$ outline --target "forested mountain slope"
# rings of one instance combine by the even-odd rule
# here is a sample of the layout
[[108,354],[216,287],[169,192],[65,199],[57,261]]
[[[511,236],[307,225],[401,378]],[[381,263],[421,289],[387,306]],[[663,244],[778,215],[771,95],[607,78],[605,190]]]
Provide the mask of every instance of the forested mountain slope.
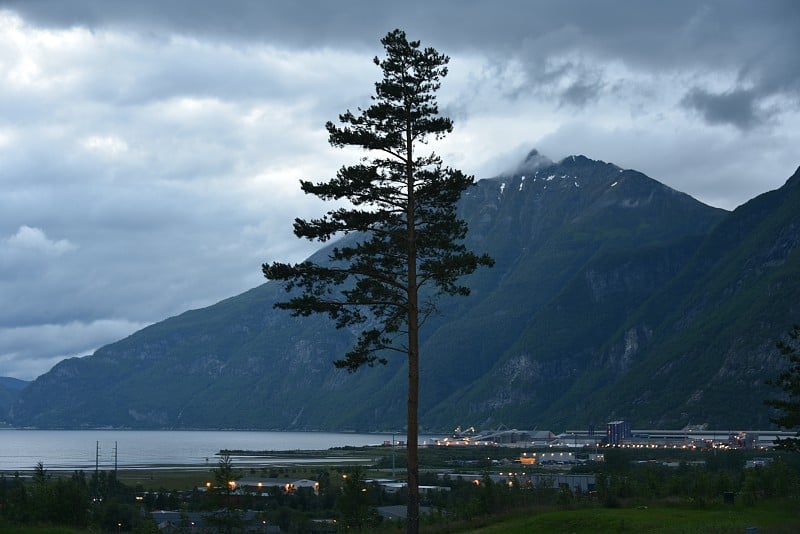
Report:
[[[513,174],[481,181],[462,198],[461,214],[469,223],[468,247],[494,256],[497,264],[470,277],[471,297],[441,301],[441,314],[426,323],[422,348],[421,420],[426,430],[447,430],[458,424],[558,429],[605,423],[609,418],[627,417],[637,426],[680,426],[704,422],[717,427],[767,426],[768,414],[760,400],[775,393],[763,384],[781,365],[773,342],[800,319],[800,174],[796,173],[782,188],[760,196],[732,212],[711,208],[640,173],[574,155],[554,164],[533,151]],[[390,354],[390,364],[348,374],[331,365],[351,344],[354,333],[336,330],[322,318],[294,318],[271,306],[286,294],[272,282],[204,309],[191,311],[150,326],[87,357],[65,360],[25,388],[8,415],[16,425],[48,427],[219,428],[370,430],[402,429],[405,416],[405,370],[402,359]]]

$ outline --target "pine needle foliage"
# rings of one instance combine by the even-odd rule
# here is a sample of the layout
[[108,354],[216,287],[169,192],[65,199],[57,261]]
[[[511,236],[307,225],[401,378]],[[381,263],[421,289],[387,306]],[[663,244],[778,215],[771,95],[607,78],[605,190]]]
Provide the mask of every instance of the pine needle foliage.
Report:
[[447,71],[448,57],[407,38],[402,30],[391,31],[381,41],[386,57],[373,59],[382,72],[369,107],[340,114],[338,123],[326,123],[330,144],[335,147],[358,147],[368,154],[356,164],[342,167],[333,179],[318,183],[300,181],[303,192],[347,206],[335,208],[316,220],[295,219],[294,234],[300,238],[322,242],[352,234],[354,239],[342,239],[331,248],[327,263],[267,263],[261,267],[267,279],[283,281],[291,297],[275,305],[296,315],[327,314],[339,328],[356,326],[361,329],[353,348],[334,364],[351,372],[361,367],[385,363],[391,350],[407,356],[409,372],[408,415],[408,439],[409,531],[415,531],[418,518],[417,465],[416,457],[419,365],[419,327],[435,309],[437,298],[443,295],[469,295],[469,288],[458,281],[481,266],[492,266],[493,259],[467,250],[463,243],[468,225],[457,216],[457,202],[475,178],[444,165],[441,158],[425,146],[431,141],[440,140],[453,129],[452,120],[439,114],[436,94]]
[[[777,379],[770,381],[769,383],[782,389],[785,394],[784,398],[766,400],[765,404],[777,409],[781,414],[771,420],[783,428],[792,429],[800,429],[800,324],[796,324],[790,331],[786,340],[781,340],[776,343],[778,349],[789,361],[788,367],[778,375]],[[787,438],[780,441],[780,448],[800,450],[800,438]]]

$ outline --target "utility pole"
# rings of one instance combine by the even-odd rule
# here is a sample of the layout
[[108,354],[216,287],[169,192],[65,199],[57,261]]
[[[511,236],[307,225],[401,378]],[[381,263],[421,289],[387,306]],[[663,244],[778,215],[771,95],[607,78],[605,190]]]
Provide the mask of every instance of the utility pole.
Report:
[[93,500],[96,503],[99,498],[100,493],[99,488],[99,439],[96,443],[95,466],[95,471],[94,476],[91,483],[92,488],[91,489]]

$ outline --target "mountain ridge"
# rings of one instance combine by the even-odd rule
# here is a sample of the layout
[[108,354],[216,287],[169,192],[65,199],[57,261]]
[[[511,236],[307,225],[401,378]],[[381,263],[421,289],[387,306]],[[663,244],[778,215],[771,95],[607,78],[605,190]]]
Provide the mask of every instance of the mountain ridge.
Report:
[[[533,150],[513,172],[480,181],[461,199],[460,214],[470,225],[467,247],[494,256],[496,267],[470,276],[471,297],[441,301],[442,315],[432,319],[423,331],[421,419],[424,429],[439,430],[463,424],[488,426],[502,424],[521,427],[601,424],[613,417],[626,417],[638,424],[685,425],[704,417],[710,424],[731,422],[730,415],[704,407],[698,399],[720,400],[749,375],[751,408],[738,414],[740,422],[766,424],[768,413],[755,401],[768,392],[763,380],[780,363],[771,344],[787,329],[770,313],[770,280],[781,283],[788,297],[800,301],[796,280],[800,224],[791,208],[797,197],[800,169],[778,190],[766,193],[730,212],[710,207],[639,172],[581,156],[568,156],[555,164]],[[210,307],[187,312],[154,324],[85,358],[63,361],[25,388],[8,413],[13,424],[46,427],[118,426],[132,428],[256,428],[276,430],[381,430],[402,428],[405,410],[404,363],[393,357],[388,365],[348,374],[330,364],[349,348],[354,332],[334,330],[322,317],[293,318],[271,305],[285,296],[281,288],[269,282]],[[725,346],[734,327],[759,339]],[[779,313],[796,318],[800,310],[782,298]],[[698,357],[707,346],[724,355]],[[746,350],[757,351],[749,368]],[[713,288],[713,304],[702,299]],[[325,247],[312,256],[324,258]]]

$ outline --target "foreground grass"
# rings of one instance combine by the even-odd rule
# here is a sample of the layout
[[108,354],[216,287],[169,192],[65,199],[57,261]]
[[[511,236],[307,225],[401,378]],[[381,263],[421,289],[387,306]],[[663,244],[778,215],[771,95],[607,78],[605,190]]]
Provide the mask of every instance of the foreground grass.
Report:
[[694,508],[671,506],[653,506],[633,508],[595,508],[549,511],[527,516],[504,520],[485,527],[463,531],[475,534],[518,534],[536,532],[593,533],[606,532],[623,533],[627,532],[636,533],[644,532],[663,533],[715,533],[744,532],[747,527],[757,527],[759,533],[789,533],[800,532],[800,508],[796,502],[773,502],[750,506],[721,506],[709,508]]
[[[632,508],[585,508],[561,510],[549,510],[508,518],[483,517],[472,523],[441,525],[423,525],[422,531],[430,533],[512,534],[526,534],[539,532],[558,533],[679,533],[683,534],[702,533],[706,534],[741,533],[750,527],[757,527],[759,534],[800,533],[800,503],[793,501],[760,503],[754,506],[717,506],[706,508],[695,508],[684,506],[668,506],[662,505]],[[15,527],[13,532],[24,534],[77,534],[93,531],[54,527]],[[385,525],[381,532],[402,532],[402,528]],[[0,533],[6,531],[0,523]],[[475,523],[484,525],[475,529]]]
[[35,527],[23,526],[5,527],[0,524],[0,532],[6,532],[18,534],[85,534],[91,532],[87,530],[81,530],[63,527]]
[[211,468],[200,470],[160,470],[156,471],[138,470],[119,470],[118,479],[123,483],[134,488],[140,484],[144,490],[148,491],[158,490],[162,488],[177,489],[190,489],[205,485],[206,481],[213,480],[213,474]]

